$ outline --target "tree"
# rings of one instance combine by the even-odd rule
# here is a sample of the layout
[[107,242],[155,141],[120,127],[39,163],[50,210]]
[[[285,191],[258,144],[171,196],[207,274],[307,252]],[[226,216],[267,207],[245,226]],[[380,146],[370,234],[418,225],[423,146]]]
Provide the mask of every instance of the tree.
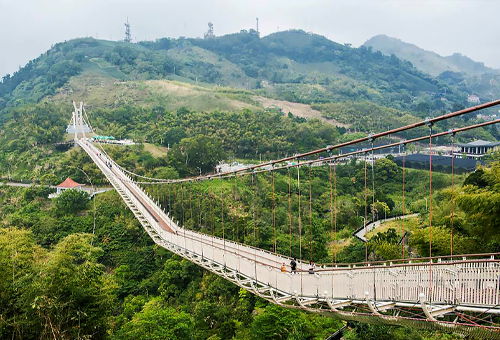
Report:
[[133,318],[119,329],[114,337],[116,339],[129,339],[133,340],[138,339],[164,339],[178,340],[191,339],[193,335],[193,320],[186,312],[178,312],[173,308],[163,306],[159,299],[151,299],[144,307],[140,313],[135,314]]
[[72,189],[68,189],[70,190],[65,190],[56,198],[55,202],[55,206],[59,213],[76,213],[86,208],[88,204],[89,200],[89,196],[87,192],[80,190]]
[[35,314],[31,305],[33,295],[34,281],[38,275],[38,269],[37,262],[46,255],[46,251],[37,245],[30,231],[12,228],[0,229],[0,279],[0,338],[4,339],[11,338],[38,338],[38,333],[41,331],[38,316]]
[[500,162],[498,161],[491,164],[492,167],[480,169],[468,177],[466,182],[471,184],[464,186],[462,192],[457,195],[456,200],[457,205],[464,212],[469,225],[468,231],[471,234],[496,244],[497,249],[491,251],[497,251],[500,243],[500,237],[498,231],[500,227],[500,219],[497,217],[500,216]]
[[371,251],[373,251],[376,260],[385,260],[396,259],[401,257],[401,253],[400,238],[397,234],[395,229],[391,228],[384,232],[379,232],[369,240],[369,246]]
[[169,152],[168,157],[171,164],[176,168],[181,170],[185,173],[196,173],[200,168],[202,172],[210,172],[214,170],[216,164],[224,158],[224,154],[221,142],[216,138],[202,135],[198,135],[190,138],[184,138]]
[[300,313],[299,311],[287,309],[271,304],[266,307],[263,313],[257,315],[251,325],[252,335],[252,339],[306,339],[312,336],[311,332],[304,314]]
[[91,245],[93,235],[87,234],[73,234],[60,241],[39,268],[39,274],[34,285],[36,292],[32,302],[32,307],[41,321],[43,329],[41,336],[62,338],[103,337],[106,333],[108,316],[113,312],[114,298],[113,291],[115,287],[112,279],[105,273],[104,266],[98,263],[98,259],[103,253],[102,249]]
[[374,169],[376,181],[381,184],[382,183],[392,182],[395,181],[399,172],[399,168],[395,162],[387,158],[380,158],[375,161],[375,165]]
[[375,221],[382,217],[382,215],[385,219],[390,212],[390,209],[386,202],[381,202],[377,200],[377,201],[371,204],[370,206],[371,210],[375,217]]
[[199,268],[194,264],[186,260],[181,260],[173,258],[167,260],[164,265],[163,271],[160,274],[160,282],[159,293],[166,299],[173,297],[178,297],[188,285],[199,273]]

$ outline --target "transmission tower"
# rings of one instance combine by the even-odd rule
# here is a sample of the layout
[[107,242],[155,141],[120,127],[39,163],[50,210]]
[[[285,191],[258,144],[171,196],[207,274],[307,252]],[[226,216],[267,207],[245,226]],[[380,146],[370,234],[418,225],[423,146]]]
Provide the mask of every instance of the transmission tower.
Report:
[[207,39],[214,38],[215,36],[214,34],[213,23],[209,22],[208,24],[208,28],[209,28],[207,32],[204,34],[204,38]]
[[125,36],[124,41],[130,43],[131,41],[130,25],[127,17],[127,20],[125,24]]
[[256,31],[258,35],[259,33],[259,19],[257,16],[256,21]]

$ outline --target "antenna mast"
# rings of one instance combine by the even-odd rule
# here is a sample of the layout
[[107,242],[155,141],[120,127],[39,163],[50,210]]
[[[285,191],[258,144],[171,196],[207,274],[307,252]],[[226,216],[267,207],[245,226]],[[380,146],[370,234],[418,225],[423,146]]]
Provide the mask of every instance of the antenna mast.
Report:
[[127,16],[127,20],[125,24],[125,36],[124,41],[130,43],[131,41],[130,25]]
[[215,37],[214,32],[213,24],[214,23],[210,22],[208,24],[208,31],[204,34],[204,38],[206,39],[210,39]]

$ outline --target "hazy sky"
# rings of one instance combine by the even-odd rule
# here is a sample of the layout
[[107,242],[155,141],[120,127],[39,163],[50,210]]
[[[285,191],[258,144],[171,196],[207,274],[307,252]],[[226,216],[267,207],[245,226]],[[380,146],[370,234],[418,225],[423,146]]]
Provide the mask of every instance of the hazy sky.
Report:
[[166,0],[0,0],[0,76],[14,71],[49,48],[54,43],[78,37],[88,36],[114,40],[123,39],[124,21],[129,17],[133,41],[150,40],[162,37],[200,37],[207,28],[207,22],[213,22],[216,36],[255,26],[255,18],[259,16],[259,24],[262,35],[285,29],[298,28],[324,35],[337,42],[348,43],[358,46],[374,35],[384,34],[398,38],[443,55],[459,52],[491,67],[500,68],[500,0],[252,0],[184,0],[180,1]]

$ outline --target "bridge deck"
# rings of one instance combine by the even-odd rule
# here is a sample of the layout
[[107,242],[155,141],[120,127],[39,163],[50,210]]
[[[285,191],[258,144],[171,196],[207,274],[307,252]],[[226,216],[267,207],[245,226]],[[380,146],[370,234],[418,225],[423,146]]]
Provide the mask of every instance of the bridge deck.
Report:
[[293,305],[309,310],[330,311],[341,313],[340,309],[355,304],[363,304],[368,307],[371,314],[384,318],[383,311],[398,307],[421,307],[427,320],[436,321],[435,317],[451,313],[455,311],[500,314],[500,261],[495,257],[428,262],[350,266],[334,266],[319,268],[312,275],[307,272],[307,264],[299,262],[298,273],[282,272],[280,268],[284,262],[288,267],[290,258],[267,251],[181,228],[136,184],[110,159],[96,148],[89,140],[81,138],[77,141],[117,190],[151,237],[157,244],[182,256],[275,303]]

